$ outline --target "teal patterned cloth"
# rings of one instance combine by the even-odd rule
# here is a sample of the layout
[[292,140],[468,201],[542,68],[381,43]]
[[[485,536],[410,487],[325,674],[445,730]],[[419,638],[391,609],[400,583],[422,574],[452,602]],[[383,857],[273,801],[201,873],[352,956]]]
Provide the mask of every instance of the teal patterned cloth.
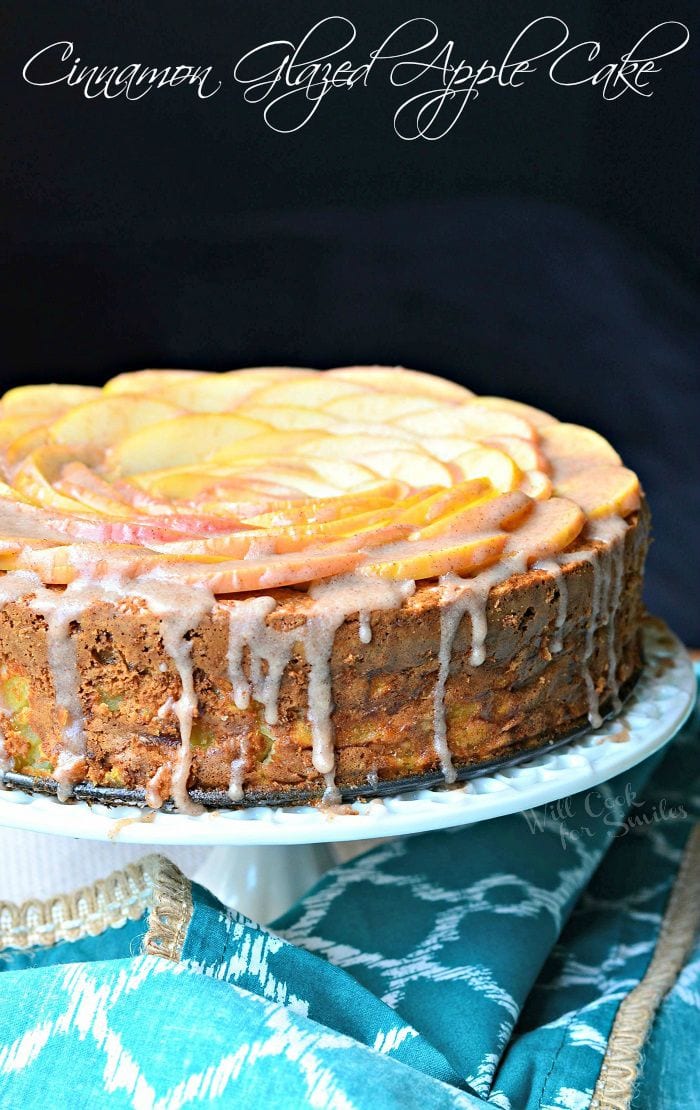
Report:
[[[193,909],[178,961],[142,954],[148,916],[92,937],[43,948],[0,951],[0,1108],[108,1106],[151,1110],[199,1105],[350,1110],[495,1106],[507,1110],[585,1110],[590,1107],[619,1007],[647,973],[689,837],[700,816],[700,718],[697,713],[668,749],[615,780],[551,807],[461,829],[395,840],[331,871],[285,915],[266,929],[223,907],[207,890],[192,886]],[[633,1102],[635,1110],[699,1107],[698,1062],[700,1038],[700,945],[696,943],[661,1004],[648,1034]]]

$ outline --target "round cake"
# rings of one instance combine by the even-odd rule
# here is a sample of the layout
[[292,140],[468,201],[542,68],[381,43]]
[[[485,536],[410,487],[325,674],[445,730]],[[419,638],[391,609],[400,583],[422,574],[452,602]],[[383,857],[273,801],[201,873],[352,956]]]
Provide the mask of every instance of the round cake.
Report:
[[66,385],[22,386],[0,401],[0,710],[0,778],[5,786],[199,812],[204,807],[347,800],[438,781],[447,783],[561,740],[615,712],[640,671],[641,590],[650,519],[637,479],[602,436],[516,401],[482,396],[432,375],[400,368],[350,367],[330,371],[260,367],[220,374],[159,369],[122,374],[97,388]]

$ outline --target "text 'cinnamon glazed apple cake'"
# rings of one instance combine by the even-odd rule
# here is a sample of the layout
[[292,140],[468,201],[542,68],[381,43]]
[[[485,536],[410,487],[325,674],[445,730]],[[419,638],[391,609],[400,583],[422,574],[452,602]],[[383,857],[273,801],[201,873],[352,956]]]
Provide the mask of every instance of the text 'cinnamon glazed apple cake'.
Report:
[[429,374],[397,368],[353,367],[327,371],[261,367],[218,374],[167,370],[120,374],[100,389],[66,385],[29,386],[9,391],[0,402],[0,436],[4,473],[0,491],[0,772],[5,785],[162,806],[166,801],[189,813],[210,806],[364,796],[415,781],[446,781],[553,742],[615,710],[640,670],[641,587],[649,520],[636,477],[602,436],[517,402],[482,396]]

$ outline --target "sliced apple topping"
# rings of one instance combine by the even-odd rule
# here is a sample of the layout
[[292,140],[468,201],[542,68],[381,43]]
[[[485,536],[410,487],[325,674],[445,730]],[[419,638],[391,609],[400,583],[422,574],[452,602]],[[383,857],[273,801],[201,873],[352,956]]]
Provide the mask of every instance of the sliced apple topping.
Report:
[[418,371],[376,366],[340,368],[326,372],[290,367],[253,367],[221,374],[190,370],[148,370],[118,374],[101,390],[78,386],[29,386],[10,391],[0,402],[0,458],[6,483],[0,482],[0,570],[29,569],[54,586],[68,583],[81,574],[130,576],[157,572],[225,594],[308,584],[315,580],[353,572],[395,579],[433,579],[447,573],[471,576],[499,560],[546,559],[576,543],[587,520],[635,512],[640,502],[639,482],[606,441],[588,429],[561,423],[529,406],[497,397],[477,397],[458,385]]
[[396,544],[379,559],[365,563],[361,570],[363,574],[393,579],[418,579],[435,578],[450,573],[469,575],[495,562],[504,551],[507,539],[505,534],[496,533],[491,535],[443,540],[420,540]]
[[130,475],[203,461],[210,458],[218,451],[240,440],[269,430],[266,425],[248,418],[230,414],[192,414],[149,425],[127,436],[109,451],[108,464],[111,474]]
[[581,471],[604,465],[621,465],[621,459],[612,446],[601,435],[590,429],[578,425],[561,423],[542,429],[540,434],[542,448],[550,464],[552,477],[556,483]]
[[329,378],[338,378],[380,391],[399,395],[427,396],[439,401],[460,403],[474,396],[471,391],[458,384],[424,372],[400,367],[370,366],[349,366],[328,371]]
[[566,497],[577,503],[589,518],[593,519],[614,514],[625,516],[639,508],[640,502],[640,486],[637,476],[630,470],[621,466],[607,465],[581,471],[556,485],[556,494]]
[[177,417],[180,411],[173,405],[142,398],[136,405],[130,397],[103,397],[75,407],[53,422],[48,429],[47,437],[51,442],[76,447],[91,446],[105,448],[144,428]]
[[505,550],[505,555],[517,555],[525,552],[529,564],[541,559],[547,558],[567,548],[579,536],[587,519],[579,506],[572,501],[558,497],[543,501],[533,503],[532,510],[523,523],[509,535]]

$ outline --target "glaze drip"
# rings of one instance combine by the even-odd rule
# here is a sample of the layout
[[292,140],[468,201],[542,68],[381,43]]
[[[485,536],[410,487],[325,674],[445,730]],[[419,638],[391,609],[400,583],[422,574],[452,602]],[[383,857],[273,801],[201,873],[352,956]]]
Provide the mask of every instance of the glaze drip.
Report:
[[534,564],[534,569],[541,570],[548,574],[554,579],[558,597],[557,611],[555,622],[554,631],[550,641],[550,649],[553,654],[559,654],[563,648],[563,634],[568,612],[568,588],[562,570],[562,565],[554,558],[539,561]]
[[[233,603],[229,610],[228,673],[237,709],[249,708],[251,698],[263,706],[265,722],[270,725],[277,725],[279,692],[281,681],[296,644],[301,644],[309,668],[307,718],[312,733],[312,762],[315,769],[324,776],[326,787],[324,802],[333,803],[338,797],[334,782],[335,762],[332,685],[330,667],[336,632],[349,616],[358,612],[361,631],[364,615],[368,625],[371,611],[398,608],[415,590],[415,582],[374,579],[358,575],[348,575],[313,584],[308,590],[312,604],[304,626],[288,629],[276,628],[267,620],[278,604],[272,597],[256,597]],[[232,762],[229,795],[235,802],[243,798],[243,779],[248,760],[247,746],[244,740],[240,754]],[[245,648],[248,652],[249,677],[245,674],[243,664]]]
[[523,555],[511,557],[481,572],[471,579],[464,579],[452,574],[445,575],[440,578],[441,599],[440,610],[440,642],[438,660],[438,675],[434,692],[434,747],[440,761],[441,769],[447,783],[453,782],[456,777],[447,736],[447,724],[445,708],[445,694],[456,634],[464,615],[468,613],[471,624],[470,666],[477,667],[484,662],[487,631],[487,605],[490,592],[493,587],[513,575],[521,573],[526,569],[527,557]]
[[606,543],[606,547],[602,550],[595,548],[560,555],[557,560],[560,566],[585,561],[591,565],[593,577],[592,589],[591,616],[586,631],[585,643],[581,663],[588,700],[588,718],[592,727],[597,728],[602,724],[600,709],[600,697],[592,677],[590,665],[593,657],[596,633],[600,627],[607,626],[608,683],[612,691],[613,705],[616,710],[620,707],[615,640],[616,634],[616,618],[620,603],[623,580],[623,542],[626,531],[625,521],[616,515],[595,522],[587,528],[587,539]]

